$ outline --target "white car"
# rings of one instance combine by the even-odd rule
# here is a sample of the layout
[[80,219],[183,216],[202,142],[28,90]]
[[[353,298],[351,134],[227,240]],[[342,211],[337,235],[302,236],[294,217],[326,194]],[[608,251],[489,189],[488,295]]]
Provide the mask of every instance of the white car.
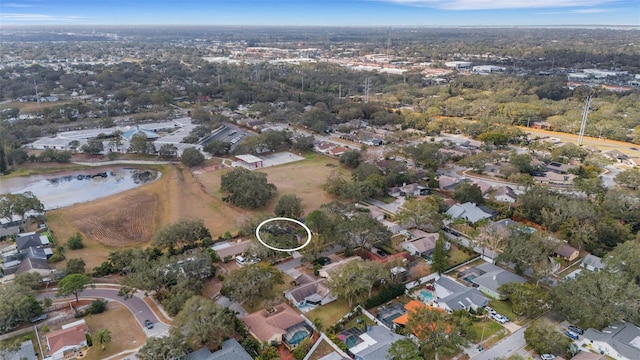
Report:
[[553,360],[555,359],[555,355],[551,354],[543,354],[541,355],[540,356],[541,360]]
[[497,314],[497,312],[492,308],[488,306],[487,306],[484,308],[486,312],[492,315]]
[[493,319],[501,324],[505,324],[505,323],[509,322],[509,319],[505,316],[495,313],[497,314],[493,314],[492,317]]

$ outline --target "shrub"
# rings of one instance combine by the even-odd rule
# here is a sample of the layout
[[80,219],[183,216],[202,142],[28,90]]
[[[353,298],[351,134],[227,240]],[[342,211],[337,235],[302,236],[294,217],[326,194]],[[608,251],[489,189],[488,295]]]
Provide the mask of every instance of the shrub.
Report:
[[69,249],[74,250],[80,249],[84,248],[84,243],[83,245],[82,237],[80,233],[76,232],[67,240],[67,245]]
[[405,293],[405,288],[404,284],[390,284],[380,288],[378,293],[365,301],[365,308],[369,309],[378,306],[387,302]]

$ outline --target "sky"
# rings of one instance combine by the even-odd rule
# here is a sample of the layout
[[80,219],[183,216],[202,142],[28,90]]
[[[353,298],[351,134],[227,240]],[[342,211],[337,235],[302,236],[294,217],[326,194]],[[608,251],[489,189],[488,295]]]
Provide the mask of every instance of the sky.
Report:
[[550,26],[573,25],[620,25],[640,27],[640,0],[0,0],[0,27],[7,25],[176,25],[272,25],[295,26],[468,26]]

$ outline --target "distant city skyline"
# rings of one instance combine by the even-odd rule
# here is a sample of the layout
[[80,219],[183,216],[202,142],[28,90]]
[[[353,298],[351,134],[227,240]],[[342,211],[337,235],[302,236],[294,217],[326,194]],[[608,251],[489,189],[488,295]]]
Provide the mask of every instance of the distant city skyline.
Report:
[[330,26],[553,26],[602,25],[640,27],[640,1],[635,0],[312,0],[96,0],[1,0],[0,5],[0,27],[7,25],[234,25]]

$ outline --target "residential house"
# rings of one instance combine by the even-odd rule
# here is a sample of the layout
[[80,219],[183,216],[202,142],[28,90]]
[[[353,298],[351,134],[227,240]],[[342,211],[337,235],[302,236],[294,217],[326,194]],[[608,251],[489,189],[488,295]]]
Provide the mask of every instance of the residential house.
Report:
[[311,310],[317,306],[324,305],[337,300],[336,296],[332,294],[329,288],[326,284],[326,279],[322,279],[312,275],[306,274],[302,274],[294,280],[299,285],[284,292],[285,297],[294,305],[304,312]]
[[449,190],[453,190],[459,183],[459,179],[457,178],[444,175],[440,175],[438,178],[439,186],[440,189],[445,191]]
[[279,304],[270,309],[263,309],[240,318],[245,324],[252,335],[261,342],[277,345],[282,343],[289,348],[294,348],[303,340],[312,335],[313,329],[306,322],[304,318],[287,304]]
[[559,174],[567,174],[569,169],[577,167],[575,165],[565,164],[560,163],[556,162],[550,162],[550,163],[546,165],[545,169],[546,171],[550,171]]
[[369,209],[369,216],[374,219],[380,221],[385,219],[385,212],[376,206],[370,206],[366,207]]
[[319,271],[319,276],[329,279],[332,273],[334,272],[343,265],[351,261],[362,261],[363,259],[359,256],[352,256],[330,264],[324,265]]
[[615,149],[613,149],[603,152],[602,151],[602,155],[606,157],[619,163],[626,159],[627,159],[627,155],[626,155],[619,151]]
[[326,142],[323,141],[323,142],[316,143],[314,146],[314,150],[321,153],[326,154],[328,150],[329,150],[333,148],[337,146],[336,145],[332,143]]
[[46,336],[46,343],[52,360],[65,360],[76,359],[80,349],[83,347],[87,346],[86,334],[89,332],[88,327],[84,320],[84,319],[61,326],[63,327],[59,330],[50,332]]
[[366,332],[358,336],[358,343],[349,349],[349,352],[354,355],[354,360],[381,360],[386,359],[387,353],[392,343],[398,340],[404,339],[406,337],[394,333],[385,327],[376,325],[377,326],[368,326]]
[[466,270],[460,273],[460,277],[473,284],[477,285],[479,290],[483,293],[493,298],[500,300],[505,300],[506,296],[499,291],[500,286],[510,283],[522,283],[526,282],[526,279],[520,276],[510,272],[490,263],[485,263],[478,266]]
[[630,166],[636,167],[640,167],[640,157],[630,157],[623,161],[624,163]]
[[554,251],[555,254],[560,257],[568,261],[573,261],[579,257],[579,251],[571,246],[567,243],[563,241],[559,248]]
[[492,185],[489,184],[489,183],[479,180],[474,179],[470,181],[480,188],[483,195],[485,195],[490,191],[492,190]]
[[418,229],[414,229],[411,233],[411,239],[400,243],[401,247],[412,255],[416,256],[420,256],[424,258],[429,258],[435,249],[435,244],[439,237],[439,233],[428,233]]
[[517,195],[511,187],[507,186],[500,186],[496,191],[494,195],[494,200],[502,202],[513,203],[517,202]]
[[187,354],[186,359],[189,360],[251,360],[253,359],[240,344],[236,339],[232,338],[223,342],[221,349],[212,353],[207,347],[198,350],[191,353]]
[[211,249],[215,251],[221,259],[231,259],[243,254],[247,251],[247,249],[254,243],[250,240],[243,240],[239,239],[235,241],[226,241],[214,244]]
[[34,348],[33,343],[30,339],[21,343],[19,349],[15,352],[8,354],[7,360],[38,360],[38,357]]
[[604,269],[605,268],[605,264],[600,257],[590,254],[588,254],[582,259],[581,266],[586,269],[590,271],[596,272]]
[[10,236],[16,236],[20,231],[20,226],[23,222],[22,216],[17,215],[13,215],[10,217],[0,218],[0,240]]
[[471,309],[475,311],[476,309],[486,307],[489,301],[476,287],[468,287],[461,284],[448,276],[442,276],[434,282],[435,292],[437,296],[437,300],[434,301],[433,306],[441,308],[450,313],[455,310],[463,309],[467,311]]
[[338,146],[328,150],[327,153],[328,154],[332,156],[339,156],[350,150],[346,147],[342,146]]
[[429,191],[427,187],[421,185],[416,183],[410,183],[412,184],[407,184],[403,185],[400,189],[401,193],[401,195],[406,196],[412,196],[416,197],[418,196],[427,195]]
[[401,196],[402,196],[401,189],[400,187],[392,187],[387,190],[388,195],[397,198]]
[[590,350],[612,358],[618,360],[635,360],[640,359],[640,327],[628,322],[617,321],[612,324],[601,331],[591,328],[587,329],[582,337],[580,345]]
[[426,308],[434,309],[433,307],[425,304],[424,302],[416,300],[411,300],[402,308],[402,312],[399,316],[392,320],[393,325],[395,330],[398,326],[402,327],[406,326],[409,320],[409,315],[419,309]]
[[49,240],[47,236],[39,234],[35,232],[26,233],[18,234],[16,241],[17,250],[20,251],[26,250],[27,248],[34,247],[44,248],[49,246]]
[[586,351],[581,351],[571,358],[573,360],[607,360],[606,356],[604,355],[593,353]]
[[503,173],[503,169],[509,165],[504,163],[499,163],[495,164],[491,163],[489,164],[485,164],[485,166],[483,170],[483,173],[499,177],[505,177]]
[[483,206],[479,206],[471,202],[467,202],[463,204],[456,204],[449,208],[446,213],[454,220],[459,219],[463,219],[473,224],[474,224],[482,220],[492,218],[494,214],[491,210]]

